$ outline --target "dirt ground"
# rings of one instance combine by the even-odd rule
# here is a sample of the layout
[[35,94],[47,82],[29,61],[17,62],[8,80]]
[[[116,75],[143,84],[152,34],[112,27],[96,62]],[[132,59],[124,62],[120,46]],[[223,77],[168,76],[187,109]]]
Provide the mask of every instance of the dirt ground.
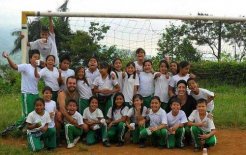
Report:
[[[187,147],[184,149],[171,149],[173,150],[155,148],[151,146],[147,146],[146,148],[138,148],[138,146],[133,144],[127,144],[122,147],[116,147],[113,145],[109,148],[102,147],[102,144],[98,144],[91,146],[87,146],[79,142],[75,147],[71,149],[66,149],[64,145],[64,147],[60,147],[54,150],[51,154],[64,154],[69,155],[69,154],[73,155],[77,154],[90,155],[111,155],[109,154],[116,155],[162,155],[164,154],[179,155],[202,154],[202,152],[193,152],[193,147]],[[222,130],[217,130],[217,134],[216,132],[218,142],[216,146],[209,148],[208,154],[215,155],[246,155],[246,130],[232,129],[220,129]],[[6,145],[13,145],[17,147],[26,147],[26,140],[20,138],[18,139],[9,138],[5,139],[0,139],[0,143]]]

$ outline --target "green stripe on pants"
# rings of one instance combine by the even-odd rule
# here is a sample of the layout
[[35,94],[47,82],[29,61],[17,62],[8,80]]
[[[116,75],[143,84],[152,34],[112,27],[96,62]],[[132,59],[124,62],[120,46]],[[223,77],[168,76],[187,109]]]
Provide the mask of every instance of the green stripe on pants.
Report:
[[120,141],[124,141],[125,130],[125,126],[126,126],[124,122],[121,122],[117,124],[108,129],[108,136],[109,140],[114,141],[118,141],[116,140]]
[[102,136],[102,141],[104,141],[108,140],[107,128],[108,127],[104,125],[100,125],[100,129],[94,130],[89,130],[86,137],[86,143],[89,145],[95,144],[98,140],[98,137],[101,136]]
[[82,135],[83,131],[81,128],[77,128],[76,126],[70,124],[66,124],[65,127],[65,133],[67,144],[70,144],[74,142],[74,139]]
[[[161,128],[163,129],[160,129],[156,131],[152,132],[152,134],[150,135],[153,141],[154,140],[159,140],[159,144],[160,146],[164,146],[166,144],[167,136],[167,129],[165,128]],[[147,130],[149,128],[145,128],[141,130],[140,133],[140,137],[141,139],[145,139],[149,136]]]
[[181,128],[178,128],[175,133],[176,134],[170,134],[168,135],[167,146],[169,148],[174,148],[175,146],[179,148],[185,147],[184,146],[183,142],[185,131],[184,127]]

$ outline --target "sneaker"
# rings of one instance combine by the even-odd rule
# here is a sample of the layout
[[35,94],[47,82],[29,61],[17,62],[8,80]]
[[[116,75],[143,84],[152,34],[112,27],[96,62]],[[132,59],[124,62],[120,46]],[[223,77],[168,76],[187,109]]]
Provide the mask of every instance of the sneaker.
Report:
[[109,142],[108,141],[104,141],[103,144],[104,147],[110,147],[111,146]]
[[67,145],[68,150],[70,148],[72,148],[76,145],[73,143],[71,143]]
[[116,145],[118,147],[120,147],[124,145],[124,142],[123,141],[119,141]]
[[76,145],[80,138],[80,136],[76,138],[75,138],[73,143],[75,144],[73,145]]

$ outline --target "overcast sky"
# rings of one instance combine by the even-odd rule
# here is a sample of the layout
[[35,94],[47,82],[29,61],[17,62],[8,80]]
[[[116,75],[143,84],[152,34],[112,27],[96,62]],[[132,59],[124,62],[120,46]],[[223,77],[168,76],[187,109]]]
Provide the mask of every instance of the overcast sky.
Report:
[[[223,0],[70,0],[68,8],[70,12],[90,12],[107,13],[111,12],[116,13],[133,13],[156,14],[163,14],[186,15],[195,15],[199,12],[206,13],[210,14],[214,16],[225,16],[236,17],[246,15],[246,10],[245,8],[246,4],[246,0],[235,0],[231,1]],[[8,34],[15,29],[20,29],[21,25],[21,11],[49,11],[47,10],[55,11],[65,0],[0,0],[0,43],[4,41],[8,41],[8,36],[3,38],[4,34]],[[13,46],[9,44],[8,46]],[[0,48],[1,51],[4,50]]]

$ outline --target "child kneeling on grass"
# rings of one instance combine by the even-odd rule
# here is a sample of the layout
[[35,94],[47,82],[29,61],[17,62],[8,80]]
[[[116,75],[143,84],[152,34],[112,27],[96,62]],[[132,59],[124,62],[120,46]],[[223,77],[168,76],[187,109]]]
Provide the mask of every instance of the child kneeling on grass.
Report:
[[215,136],[215,126],[213,120],[208,116],[207,107],[207,101],[204,99],[199,99],[197,102],[197,110],[194,110],[188,118],[189,122],[188,123],[189,126],[191,126],[191,134],[195,144],[195,151],[199,151],[202,147],[206,148],[215,145],[217,140]]
[[167,118],[166,113],[161,107],[161,102],[159,97],[158,96],[154,96],[151,101],[150,105],[151,109],[146,119],[150,121],[150,126],[147,128],[142,129],[140,132],[140,146],[141,148],[145,147],[144,140],[149,136],[151,136],[153,145],[156,146],[160,146],[158,147],[163,148],[166,142],[167,136],[167,128],[166,130],[167,124]]
[[[52,122],[51,121],[50,116],[48,112],[44,110],[45,108],[45,103],[43,99],[41,98],[39,98],[35,100],[35,110],[29,114],[28,114],[26,122],[27,122],[27,133],[28,147],[33,151],[39,151],[45,147],[48,149],[54,149],[56,146],[56,132],[55,128],[48,128],[48,123]],[[44,141],[42,142],[41,143],[41,138]]]
[[83,119],[82,115],[78,112],[77,111],[77,101],[72,99],[68,101],[66,107],[67,110],[69,115],[77,122],[68,122],[65,118],[64,122],[65,126],[65,133],[67,144],[67,148],[71,148],[74,147],[79,140],[81,135],[82,135],[83,131]]

